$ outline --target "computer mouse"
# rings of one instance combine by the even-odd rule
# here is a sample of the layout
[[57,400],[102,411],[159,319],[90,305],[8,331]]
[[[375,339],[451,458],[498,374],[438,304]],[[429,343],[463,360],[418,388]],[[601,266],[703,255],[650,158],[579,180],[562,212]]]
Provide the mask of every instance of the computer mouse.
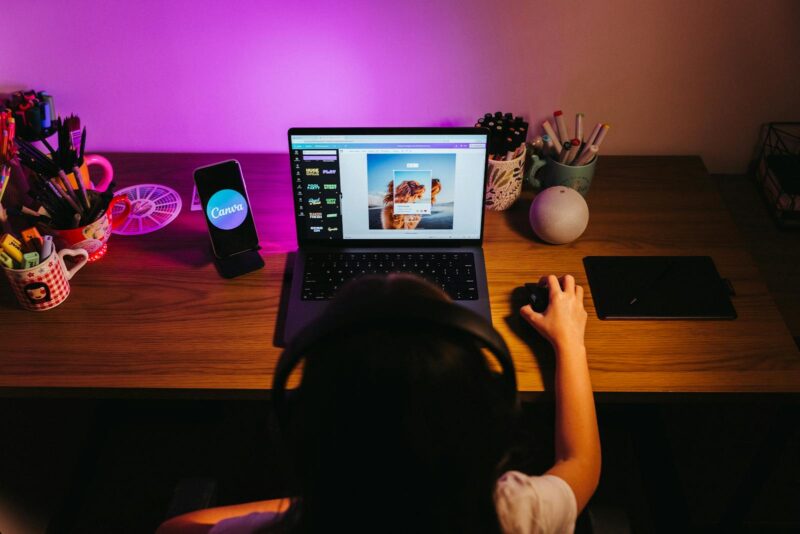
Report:
[[526,283],[525,287],[528,292],[529,298],[529,303],[534,311],[541,313],[545,311],[549,303],[549,286],[542,286],[537,283]]

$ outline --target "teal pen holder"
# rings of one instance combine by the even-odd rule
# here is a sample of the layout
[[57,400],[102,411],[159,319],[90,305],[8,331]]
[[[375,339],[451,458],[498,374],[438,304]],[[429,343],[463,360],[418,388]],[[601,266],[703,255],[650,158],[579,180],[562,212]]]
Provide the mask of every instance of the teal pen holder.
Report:
[[[587,195],[594,175],[597,157],[593,158],[588,164],[577,166],[563,164],[549,157],[543,158],[533,154],[527,175],[527,181],[536,189],[543,189],[555,186],[564,186],[577,190],[583,197]],[[541,175],[538,179],[537,174]]]

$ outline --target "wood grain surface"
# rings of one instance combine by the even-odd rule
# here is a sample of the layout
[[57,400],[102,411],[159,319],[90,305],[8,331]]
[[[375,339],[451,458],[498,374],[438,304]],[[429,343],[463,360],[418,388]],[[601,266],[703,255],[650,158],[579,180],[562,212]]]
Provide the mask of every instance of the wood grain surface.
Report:
[[[72,293],[65,303],[50,311],[35,314],[18,308],[7,282],[0,283],[0,395],[39,395],[70,391],[99,396],[121,391],[144,395],[175,391],[236,395],[245,392],[267,392],[280,351],[282,296],[296,242],[287,155],[237,155],[245,174],[267,267],[233,281],[220,278],[212,265],[206,228],[201,212],[189,212],[193,168],[232,157],[220,154],[105,154],[114,165],[118,187],[142,183],[161,183],[177,189],[185,205],[178,219],[161,231],[138,237],[112,236],[107,256],[81,270],[72,281]],[[733,302],[740,317],[734,321],[598,321],[589,290],[586,301],[589,317],[586,340],[593,385],[597,392],[615,393],[724,392],[800,393],[800,354],[718,194],[698,157],[602,157],[599,162],[588,200],[591,215],[587,232],[576,242],[558,247],[534,239],[526,218],[533,193],[528,191],[508,212],[486,212],[485,251],[494,324],[512,348],[522,392],[551,390],[553,362],[549,348],[519,321],[516,310],[522,302],[521,286],[546,274],[572,274],[589,289],[581,259],[588,255],[710,255],[738,292]]]

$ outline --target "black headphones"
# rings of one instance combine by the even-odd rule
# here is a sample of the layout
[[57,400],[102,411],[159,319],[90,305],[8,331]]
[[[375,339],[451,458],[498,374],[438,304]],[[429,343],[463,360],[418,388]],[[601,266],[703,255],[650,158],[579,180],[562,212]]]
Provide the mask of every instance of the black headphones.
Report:
[[468,335],[495,357],[501,368],[501,372],[497,373],[503,398],[508,402],[508,409],[513,410],[517,404],[517,388],[514,364],[505,341],[489,322],[479,315],[455,303],[416,296],[393,298],[389,307],[382,303],[361,303],[357,306],[341,307],[329,311],[308,325],[292,339],[278,361],[274,375],[272,391],[273,404],[280,429],[285,429],[289,418],[286,385],[291,374],[306,354],[319,342],[335,335],[343,335],[369,325],[390,323],[400,317],[405,317],[422,320],[440,327]]

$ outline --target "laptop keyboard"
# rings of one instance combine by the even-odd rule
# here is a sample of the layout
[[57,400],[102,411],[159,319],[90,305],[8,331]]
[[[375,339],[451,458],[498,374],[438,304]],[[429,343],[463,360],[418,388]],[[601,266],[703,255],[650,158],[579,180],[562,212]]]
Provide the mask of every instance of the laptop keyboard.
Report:
[[399,252],[381,253],[307,253],[302,288],[302,300],[329,300],[343,284],[356,277],[370,274],[408,273],[417,275],[440,287],[454,300],[476,300],[478,296],[474,257],[473,253],[460,252],[454,253],[403,253]]

